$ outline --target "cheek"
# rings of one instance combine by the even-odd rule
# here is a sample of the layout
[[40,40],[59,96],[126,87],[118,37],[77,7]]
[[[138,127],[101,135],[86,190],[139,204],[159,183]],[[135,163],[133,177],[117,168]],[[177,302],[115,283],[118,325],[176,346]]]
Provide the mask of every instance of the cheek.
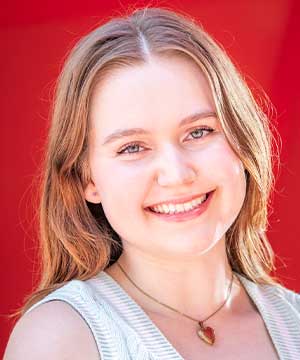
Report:
[[218,200],[218,204],[217,204],[222,211],[224,218],[231,219],[232,222],[238,214],[243,204],[246,193],[246,178],[243,165],[239,158],[235,154],[226,141],[220,143],[217,150],[211,158],[210,174],[214,174],[215,183],[219,193]]
[[224,151],[219,161],[220,165],[220,170],[219,174],[220,178],[220,182],[225,186],[233,190],[235,189],[237,193],[238,190],[243,190],[246,184],[246,180],[243,165],[239,158],[238,158],[229,147],[226,152],[224,148]]
[[142,193],[146,182],[144,173],[139,166],[135,166],[120,162],[118,161],[111,160],[107,161],[102,161],[97,164],[93,164],[95,169],[94,176],[97,188],[101,196],[104,209],[109,209],[112,214],[116,214],[117,217],[122,213],[124,217],[124,211],[130,213],[132,208],[143,201],[143,194]]
[[239,158],[235,154],[228,143],[224,136],[220,135],[207,149],[205,153],[199,166],[200,168],[200,174],[202,170],[209,177],[211,181],[215,180],[217,186],[235,187],[236,186],[240,189],[245,187],[245,175],[243,165]]
[[106,217],[111,226],[121,239],[132,239],[133,242],[137,242],[145,236],[145,227],[141,226],[143,218],[140,210],[144,201],[144,194],[147,183],[148,175],[145,175],[144,167],[125,164],[115,161],[115,165],[112,161],[104,163],[97,167],[97,173],[95,177],[100,194],[102,198],[102,206]]

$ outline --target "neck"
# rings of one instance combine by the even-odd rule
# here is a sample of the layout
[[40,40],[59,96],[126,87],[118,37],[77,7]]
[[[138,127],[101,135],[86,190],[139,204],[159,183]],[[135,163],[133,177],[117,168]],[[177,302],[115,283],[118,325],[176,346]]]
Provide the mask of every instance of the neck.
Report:
[[[232,278],[232,271],[226,255],[225,246],[225,241],[219,241],[218,244],[207,253],[196,258],[176,259],[171,260],[149,255],[136,250],[132,250],[128,251],[124,250],[118,261],[127,274],[135,284],[145,292],[159,301],[170,306],[187,315],[200,320],[209,316],[219,308],[224,302],[228,295],[228,291]],[[129,281],[118,266],[114,264],[106,271],[115,278],[128,293],[145,311],[159,315],[174,318],[181,316],[177,313],[158,303],[144,294]],[[229,297],[225,304],[211,319],[223,318],[233,312],[233,307],[240,295],[241,286],[236,278],[234,277]]]

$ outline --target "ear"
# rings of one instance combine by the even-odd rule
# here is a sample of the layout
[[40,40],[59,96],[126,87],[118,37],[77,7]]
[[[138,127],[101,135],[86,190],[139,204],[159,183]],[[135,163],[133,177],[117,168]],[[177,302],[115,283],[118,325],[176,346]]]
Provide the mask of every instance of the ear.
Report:
[[85,199],[89,202],[96,204],[98,204],[101,202],[101,198],[93,182],[91,180],[86,187],[84,191],[85,197]]

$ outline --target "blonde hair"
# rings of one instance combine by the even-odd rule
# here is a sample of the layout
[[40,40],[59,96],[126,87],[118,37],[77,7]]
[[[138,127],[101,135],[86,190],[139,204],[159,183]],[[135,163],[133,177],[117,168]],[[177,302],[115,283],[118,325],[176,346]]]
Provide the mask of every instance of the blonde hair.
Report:
[[90,172],[87,157],[89,133],[89,107],[94,88],[108,74],[119,68],[146,63],[150,55],[163,56],[178,55],[191,59],[197,63],[205,74],[211,87],[218,115],[228,142],[244,165],[247,182],[246,196],[240,213],[226,234],[226,250],[232,269],[259,284],[276,284],[280,282],[270,274],[275,269],[273,252],[266,236],[267,224],[268,202],[274,179],[272,171],[272,138],[268,118],[254,98],[245,81],[222,47],[213,40],[196,21],[186,15],[177,13],[165,8],[149,8],[138,9],[123,17],[114,18],[94,30],[80,40],[69,54],[59,78],[56,90],[44,165],[44,176],[41,188],[41,197],[39,213],[40,229],[40,240],[41,276],[38,286],[27,298],[20,311],[14,314],[22,314],[35,303],[49,293],[72,279],[87,280],[114,262],[122,253],[122,245],[119,237],[111,227],[105,216],[101,205],[93,205],[84,200],[84,190],[90,179]]

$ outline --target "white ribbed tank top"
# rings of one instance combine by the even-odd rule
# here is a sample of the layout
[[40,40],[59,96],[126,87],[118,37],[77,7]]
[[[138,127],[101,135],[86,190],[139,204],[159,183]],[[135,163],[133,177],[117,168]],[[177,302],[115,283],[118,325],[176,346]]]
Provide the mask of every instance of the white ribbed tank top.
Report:
[[[103,271],[96,276],[86,281],[72,280],[60,288],[54,291],[32,306],[27,312],[44,303],[53,300],[65,301],[77,311],[89,327],[95,339],[101,360],[184,360],[168,340],[142,309],[109,274]],[[258,285],[250,281],[243,276],[235,272],[250,297],[259,310],[266,327],[280,359],[285,360],[300,360],[300,295],[288,289],[269,285]]]

